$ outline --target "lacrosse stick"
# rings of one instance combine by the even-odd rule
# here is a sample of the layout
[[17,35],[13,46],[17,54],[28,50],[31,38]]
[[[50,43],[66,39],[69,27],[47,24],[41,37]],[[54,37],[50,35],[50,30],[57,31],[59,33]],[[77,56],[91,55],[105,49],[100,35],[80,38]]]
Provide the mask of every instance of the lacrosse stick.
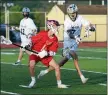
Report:
[[34,53],[37,54],[38,54],[38,52],[30,49],[26,47],[21,46],[12,42],[11,41],[6,39],[4,36],[0,36],[1,45],[2,44],[11,45],[12,44],[21,48],[25,48],[24,49]]

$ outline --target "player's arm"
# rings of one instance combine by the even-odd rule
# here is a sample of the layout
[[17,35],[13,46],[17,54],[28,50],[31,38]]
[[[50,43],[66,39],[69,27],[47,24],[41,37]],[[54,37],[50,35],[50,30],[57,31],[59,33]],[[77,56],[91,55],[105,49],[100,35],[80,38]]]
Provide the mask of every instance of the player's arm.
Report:
[[39,52],[38,56],[39,54],[40,58],[43,58],[47,56],[54,56],[56,54],[58,47],[58,41],[56,40],[52,41],[54,42],[50,42],[48,43],[47,41],[47,43],[44,48],[44,50],[43,48],[41,52]]
[[33,21],[34,20],[30,20],[29,25],[29,26],[31,30],[33,35],[37,34],[37,27]]
[[89,24],[89,31],[94,31],[92,32],[96,31],[96,30],[93,24]]
[[17,30],[19,31],[21,29],[18,27],[12,26],[10,27],[12,31]]
[[21,19],[19,27],[13,26],[11,26],[11,30],[13,31],[16,30],[20,31],[21,30],[21,26],[23,23]]
[[92,34],[90,33],[96,31],[95,26],[85,19],[83,18],[81,18],[82,25],[85,27],[85,32],[87,37],[88,37]]
[[56,38],[53,43],[49,46],[48,51],[48,56],[52,56],[56,55],[56,53],[58,49],[58,40]]
[[68,29],[67,31],[68,35],[71,39],[75,39],[77,43],[78,45],[81,40],[80,35],[74,35],[75,30],[73,29]]

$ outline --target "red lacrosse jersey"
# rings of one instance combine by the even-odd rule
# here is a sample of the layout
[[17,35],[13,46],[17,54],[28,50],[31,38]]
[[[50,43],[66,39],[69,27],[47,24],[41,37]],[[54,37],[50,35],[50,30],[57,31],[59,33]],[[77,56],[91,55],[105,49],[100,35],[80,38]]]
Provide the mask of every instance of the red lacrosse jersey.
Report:
[[36,36],[32,36],[31,40],[32,42],[32,50],[35,50],[39,52],[43,50],[41,49],[45,49],[46,51],[50,51],[57,52],[58,46],[58,39],[55,35],[51,38],[48,37],[48,31],[40,31]]

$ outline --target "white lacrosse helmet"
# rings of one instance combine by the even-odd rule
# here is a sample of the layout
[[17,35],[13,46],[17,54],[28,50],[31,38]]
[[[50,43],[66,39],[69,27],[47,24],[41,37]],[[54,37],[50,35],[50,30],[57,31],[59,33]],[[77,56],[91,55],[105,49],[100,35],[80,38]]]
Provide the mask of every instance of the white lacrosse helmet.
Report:
[[29,17],[30,9],[28,7],[24,7],[22,10],[23,14],[23,16],[28,18]]
[[67,13],[73,13],[78,12],[78,7],[74,4],[70,4],[72,5],[69,5],[67,9]]
[[24,7],[22,10],[22,12],[25,12],[30,13],[30,9],[28,7]]
[[53,32],[54,33],[56,33],[58,30],[58,26],[60,26],[59,22],[55,20],[47,20],[47,28]]
[[73,21],[75,21],[77,17],[78,11],[78,7],[74,4],[72,4],[68,6],[67,11],[67,12],[69,16],[72,20]]

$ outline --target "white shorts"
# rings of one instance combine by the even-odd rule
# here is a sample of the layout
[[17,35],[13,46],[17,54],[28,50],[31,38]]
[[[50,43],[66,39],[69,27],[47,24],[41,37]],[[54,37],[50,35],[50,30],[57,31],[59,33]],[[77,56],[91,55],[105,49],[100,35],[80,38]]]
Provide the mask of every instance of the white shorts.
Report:
[[[31,39],[25,37],[27,36],[24,35],[20,35],[21,37],[21,46],[24,47],[29,44],[30,44],[31,40]],[[24,49],[21,50],[26,51]]]
[[[27,45],[29,45],[31,41],[29,40],[25,40],[27,41],[22,41],[21,46],[24,47]],[[23,48],[21,49],[24,51],[25,51]]]
[[[78,45],[74,39],[69,39],[71,40],[64,40],[64,45],[63,49],[67,48],[67,47],[72,51],[76,52],[77,48],[78,50]],[[65,56],[69,59],[71,58],[71,57],[69,53]]]

